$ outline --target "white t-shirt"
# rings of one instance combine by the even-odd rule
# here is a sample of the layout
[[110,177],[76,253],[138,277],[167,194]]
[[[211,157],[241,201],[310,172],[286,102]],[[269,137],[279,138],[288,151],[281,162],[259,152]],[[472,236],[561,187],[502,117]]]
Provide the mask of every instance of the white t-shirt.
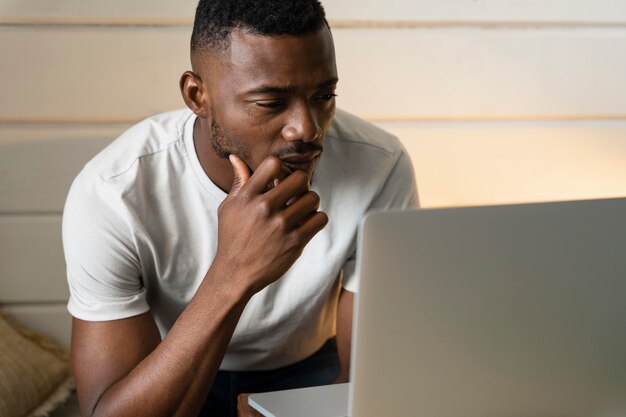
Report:
[[[70,294],[68,309],[72,315],[82,320],[101,321],[126,318],[150,311],[164,337],[196,291],[214,259],[217,247],[217,208],[226,196],[207,176],[200,165],[193,142],[194,113],[186,109],[154,116],[132,127],[86,164],[73,183],[65,207],[63,221],[63,238]],[[242,314],[221,366],[225,370],[262,370],[285,366],[308,357],[335,333],[336,300],[341,286],[356,293],[355,260],[356,237],[359,221],[368,210],[417,206],[417,191],[410,159],[397,139],[388,133],[338,109],[324,142],[324,151],[314,174],[312,189],[321,196],[321,210],[328,214],[329,222],[307,245],[302,255],[283,277],[252,297]]]

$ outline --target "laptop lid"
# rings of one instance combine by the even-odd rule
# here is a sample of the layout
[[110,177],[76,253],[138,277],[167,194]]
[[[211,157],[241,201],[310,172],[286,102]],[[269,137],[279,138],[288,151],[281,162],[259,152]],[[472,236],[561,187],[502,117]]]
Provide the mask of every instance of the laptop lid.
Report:
[[362,223],[358,247],[360,282],[353,342],[350,411],[352,417],[394,417],[417,416],[440,417],[607,417],[626,415],[626,199],[585,201],[372,213]]

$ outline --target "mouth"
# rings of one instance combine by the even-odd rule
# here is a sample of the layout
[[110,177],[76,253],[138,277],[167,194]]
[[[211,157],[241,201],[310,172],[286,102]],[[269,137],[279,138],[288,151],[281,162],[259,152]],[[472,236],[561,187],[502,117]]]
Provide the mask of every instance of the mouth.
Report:
[[281,158],[282,163],[286,168],[292,172],[297,170],[302,171],[309,174],[316,163],[321,153],[312,153],[310,154],[289,155]]

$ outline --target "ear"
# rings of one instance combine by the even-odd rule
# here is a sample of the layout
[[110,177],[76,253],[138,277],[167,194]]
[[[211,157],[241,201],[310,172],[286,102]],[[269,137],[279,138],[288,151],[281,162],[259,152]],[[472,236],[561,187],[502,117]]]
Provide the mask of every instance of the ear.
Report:
[[181,76],[179,84],[182,97],[187,106],[200,118],[207,118],[209,111],[209,99],[208,94],[203,87],[203,82],[198,75],[191,71],[186,71]]

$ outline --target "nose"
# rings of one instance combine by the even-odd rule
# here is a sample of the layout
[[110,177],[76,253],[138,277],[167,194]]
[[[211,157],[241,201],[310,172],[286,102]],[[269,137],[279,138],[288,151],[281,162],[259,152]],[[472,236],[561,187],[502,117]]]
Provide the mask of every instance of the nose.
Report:
[[294,106],[293,110],[288,114],[287,121],[282,130],[283,137],[288,141],[295,141],[312,142],[318,140],[321,135],[321,130],[317,118],[317,111],[307,104],[301,103]]

